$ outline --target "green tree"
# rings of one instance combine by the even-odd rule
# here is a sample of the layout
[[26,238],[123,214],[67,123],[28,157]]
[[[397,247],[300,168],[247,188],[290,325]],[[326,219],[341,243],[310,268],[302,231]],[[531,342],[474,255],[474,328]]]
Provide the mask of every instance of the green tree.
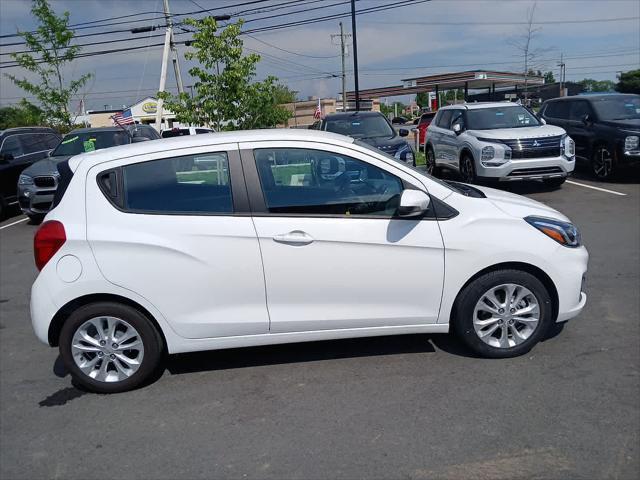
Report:
[[545,83],[555,83],[555,79],[554,75],[552,71],[549,71],[544,73],[544,79]]
[[286,122],[291,113],[277,104],[282,99],[283,91],[276,78],[271,76],[260,82],[253,81],[256,75],[256,65],[260,60],[260,56],[256,54],[243,55],[243,43],[239,36],[241,31],[242,21],[228,25],[219,32],[215,19],[211,17],[200,19],[188,19],[183,22],[195,29],[191,46],[195,49],[185,54],[186,60],[196,60],[198,64],[190,69],[189,74],[195,79],[193,99],[186,93],[175,95],[165,92],[159,92],[158,96],[164,100],[166,108],[174,112],[178,121],[199,125],[210,125],[218,129],[230,130],[272,127]]
[[614,90],[615,85],[614,81],[606,80],[601,81],[588,78],[582,80],[578,82],[586,92],[610,92]]
[[40,125],[44,122],[42,109],[30,103],[26,99],[22,99],[17,105],[4,107],[0,108],[0,130],[8,128]]
[[45,120],[54,126],[67,129],[73,126],[73,119],[68,108],[70,100],[89,80],[92,74],[85,74],[74,80],[66,81],[63,74],[64,67],[75,59],[80,51],[80,46],[70,44],[74,37],[74,32],[69,27],[69,12],[64,12],[61,16],[57,16],[50,6],[47,0],[33,0],[31,10],[32,14],[37,20],[38,26],[34,32],[22,32],[18,31],[18,35],[23,38],[30,53],[12,53],[11,56],[19,66],[34,74],[37,80],[33,81],[6,74],[15,84],[36,98],[41,106]]
[[425,108],[429,107],[430,103],[429,102],[429,93],[427,92],[419,92],[416,96],[415,100],[419,107],[421,108]]
[[274,100],[277,105],[285,104],[290,103],[297,101],[297,92],[291,89],[287,86],[281,83],[276,83],[274,86]]
[[624,93],[629,93],[640,94],[640,69],[621,73],[618,77],[618,82],[615,88],[617,92]]

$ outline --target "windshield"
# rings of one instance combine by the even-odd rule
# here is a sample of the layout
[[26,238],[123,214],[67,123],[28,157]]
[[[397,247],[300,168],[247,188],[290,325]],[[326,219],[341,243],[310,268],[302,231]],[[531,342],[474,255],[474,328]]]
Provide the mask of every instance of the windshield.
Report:
[[468,109],[466,113],[466,128],[470,130],[484,130],[508,128],[515,128],[537,126],[541,123],[527,110],[521,106],[516,106],[508,105],[504,107],[495,107],[479,109]]
[[614,96],[610,97],[591,101],[595,109],[599,119],[604,120],[617,120],[640,119],[640,96]]
[[385,118],[380,115],[370,116],[360,116],[354,115],[352,116],[325,120],[324,130],[331,132],[349,136],[356,138],[366,138],[389,137],[395,136],[395,131],[389,124]]
[[90,131],[86,132],[72,132],[65,136],[59,145],[56,147],[51,156],[69,156],[92,151],[130,143],[130,138],[127,132],[123,131]]
[[[418,174],[427,178],[450,190],[458,190],[442,180],[430,175],[424,170],[413,166],[409,163],[402,162],[402,165],[411,169]],[[359,140],[355,140],[355,144],[362,147],[367,149],[394,161],[395,162],[399,162],[396,158],[389,154],[384,152],[373,146],[365,142]]]

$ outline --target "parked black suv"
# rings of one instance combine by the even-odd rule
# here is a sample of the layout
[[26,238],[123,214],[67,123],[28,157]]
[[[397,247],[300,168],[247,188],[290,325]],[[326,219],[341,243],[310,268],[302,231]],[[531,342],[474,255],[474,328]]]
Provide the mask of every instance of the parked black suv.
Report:
[[400,161],[415,165],[415,153],[411,145],[401,137],[405,137],[409,134],[409,130],[402,128],[396,131],[384,115],[378,112],[347,112],[327,115],[319,125],[315,124],[312,128],[353,137],[379,149]]
[[46,158],[50,150],[56,147],[62,137],[52,129],[44,127],[23,127],[0,130],[0,219],[4,217],[8,205],[17,203],[17,188],[18,178],[22,171],[38,160]]
[[640,164],[640,95],[626,94],[602,94],[598,95],[582,95],[554,99],[546,101],[541,108],[540,115],[547,123],[563,127],[576,144],[576,157],[581,160],[588,161],[592,172],[596,177],[603,180],[611,178],[623,165]]

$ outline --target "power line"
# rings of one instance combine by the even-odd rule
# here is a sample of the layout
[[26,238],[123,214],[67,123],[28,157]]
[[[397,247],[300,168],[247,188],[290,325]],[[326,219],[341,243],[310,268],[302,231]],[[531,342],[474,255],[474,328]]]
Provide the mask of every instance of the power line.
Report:
[[[528,25],[530,22],[512,21],[492,21],[488,22],[476,21],[427,21],[423,22],[417,21],[394,21],[394,25],[419,25],[454,26],[477,25]],[[532,25],[566,24],[600,23],[630,21],[638,21],[640,17],[625,17],[598,19],[577,19],[538,21],[531,22]],[[385,24],[389,22],[374,21],[370,21],[366,23],[377,24]]]
[[341,55],[323,56],[317,56],[299,53],[279,47],[275,45],[265,41],[257,38],[249,34],[244,34],[247,36],[263,44],[284,52],[294,55],[308,58],[321,59],[328,59],[337,58]]

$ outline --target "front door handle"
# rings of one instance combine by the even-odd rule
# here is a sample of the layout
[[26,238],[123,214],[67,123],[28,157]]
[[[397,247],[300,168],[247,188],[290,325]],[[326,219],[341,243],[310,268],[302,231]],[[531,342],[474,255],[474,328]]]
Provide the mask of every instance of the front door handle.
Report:
[[284,234],[275,235],[272,239],[276,242],[285,244],[298,246],[302,246],[310,244],[314,241],[313,237],[312,237],[305,232],[297,230]]

